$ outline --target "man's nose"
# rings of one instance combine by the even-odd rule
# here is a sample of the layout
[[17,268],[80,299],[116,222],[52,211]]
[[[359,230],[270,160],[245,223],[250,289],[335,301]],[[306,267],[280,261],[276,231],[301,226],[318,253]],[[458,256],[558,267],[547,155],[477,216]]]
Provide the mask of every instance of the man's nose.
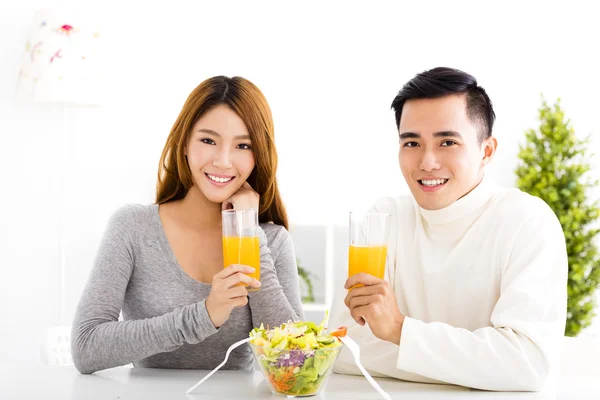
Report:
[[426,150],[423,154],[419,167],[420,170],[428,172],[434,170],[439,169],[439,162],[437,157],[434,151],[430,151]]

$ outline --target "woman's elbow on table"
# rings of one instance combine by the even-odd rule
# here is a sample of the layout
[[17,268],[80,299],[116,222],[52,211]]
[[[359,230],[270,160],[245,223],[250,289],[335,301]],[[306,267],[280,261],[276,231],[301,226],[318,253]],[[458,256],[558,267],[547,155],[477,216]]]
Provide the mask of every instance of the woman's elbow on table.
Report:
[[93,368],[89,363],[89,356],[82,354],[83,352],[78,350],[74,350],[72,346],[71,354],[72,352],[72,357],[75,368],[82,374],[91,374],[97,371]]
[[71,356],[75,367],[80,373],[85,374],[92,374],[98,370],[91,365],[90,360],[92,360],[91,350],[86,344],[86,340],[82,337],[83,335],[74,327],[71,334],[71,341],[70,345],[71,349]]
[[95,373],[97,369],[93,368],[89,361],[90,358],[86,351],[81,349],[74,346],[74,343],[72,343],[71,352],[73,362],[76,369],[82,374],[90,374]]

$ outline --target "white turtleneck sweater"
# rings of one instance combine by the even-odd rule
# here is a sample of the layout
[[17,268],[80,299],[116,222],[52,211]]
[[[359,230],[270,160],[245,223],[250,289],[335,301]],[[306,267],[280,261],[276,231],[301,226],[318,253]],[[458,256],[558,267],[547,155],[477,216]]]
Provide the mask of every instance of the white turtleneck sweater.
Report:
[[[348,326],[348,335],[360,344],[362,364],[374,375],[392,377],[411,381],[454,384],[486,390],[540,391],[547,376],[556,369],[565,326],[567,297],[567,255],[563,231],[555,214],[542,200],[515,189],[501,189],[485,179],[472,192],[442,210],[426,210],[419,207],[412,196],[382,199],[375,204],[373,211],[392,214],[385,279],[391,283],[401,312],[405,317],[399,345],[377,339],[366,325],[361,327],[352,319],[343,301],[347,290],[340,290],[335,297],[329,322],[329,327]],[[349,352],[343,349],[334,368],[339,373],[360,374]]]

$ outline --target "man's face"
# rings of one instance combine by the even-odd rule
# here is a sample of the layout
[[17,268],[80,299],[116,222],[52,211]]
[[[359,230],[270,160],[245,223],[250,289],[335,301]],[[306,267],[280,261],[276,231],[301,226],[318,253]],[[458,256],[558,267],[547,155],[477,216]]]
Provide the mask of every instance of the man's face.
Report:
[[467,116],[466,95],[449,95],[440,98],[409,100],[404,104],[401,116],[399,130],[400,139],[399,162],[402,173],[417,203],[424,209],[433,210],[445,208],[471,191],[482,179],[485,165],[492,159],[496,146],[496,139],[492,137],[480,143],[478,125]]

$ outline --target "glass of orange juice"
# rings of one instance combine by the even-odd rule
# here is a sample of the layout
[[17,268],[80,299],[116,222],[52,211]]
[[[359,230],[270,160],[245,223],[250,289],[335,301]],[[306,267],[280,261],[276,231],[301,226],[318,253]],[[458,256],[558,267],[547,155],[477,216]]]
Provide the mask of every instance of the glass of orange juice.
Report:
[[[247,275],[260,281],[260,256],[258,226],[258,209],[245,209],[243,210],[222,210],[223,257],[224,261],[224,268],[234,264],[240,264],[249,266],[254,268],[255,272]],[[249,292],[259,289],[248,287]]]
[[[384,275],[387,252],[387,243],[391,216],[389,214],[350,212],[349,258],[348,277],[352,276],[359,273],[368,273],[380,279],[384,279]],[[352,287],[363,286],[361,285],[356,285]]]

